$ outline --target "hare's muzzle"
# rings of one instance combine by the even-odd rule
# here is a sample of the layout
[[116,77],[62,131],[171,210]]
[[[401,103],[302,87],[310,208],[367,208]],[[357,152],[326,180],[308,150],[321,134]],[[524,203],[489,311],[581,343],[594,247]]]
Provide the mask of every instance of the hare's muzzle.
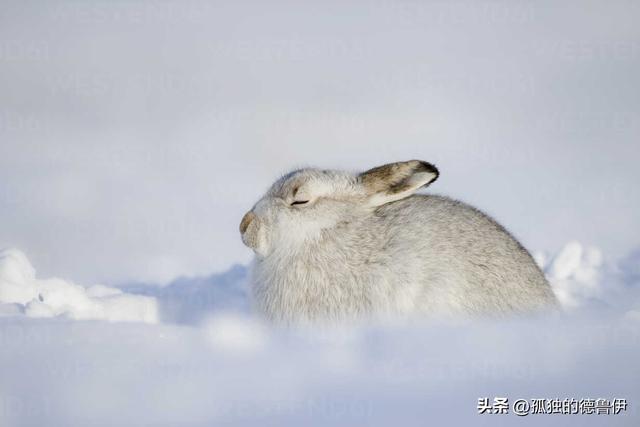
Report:
[[244,234],[247,230],[250,224],[255,220],[256,216],[252,211],[248,211],[243,217],[241,221],[239,229],[241,234]]
[[249,212],[245,214],[241,221],[239,229],[244,244],[255,251],[258,251],[258,248],[260,240],[260,220],[257,216],[253,211],[249,211]]

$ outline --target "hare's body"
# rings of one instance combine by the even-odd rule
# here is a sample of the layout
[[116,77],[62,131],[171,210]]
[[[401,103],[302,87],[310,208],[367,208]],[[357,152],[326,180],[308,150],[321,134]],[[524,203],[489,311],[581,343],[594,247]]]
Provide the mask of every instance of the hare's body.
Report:
[[[386,200],[364,209],[346,209],[342,200],[334,199],[322,209],[320,218],[311,216],[296,229],[294,222],[288,225],[293,236],[279,238],[280,245],[271,244],[268,255],[258,257],[252,266],[251,283],[256,306],[267,318],[284,322],[331,320],[356,317],[425,315],[429,316],[492,315],[535,311],[555,304],[554,296],[542,273],[526,250],[505,230],[488,216],[465,204],[441,196],[413,195],[397,200]],[[268,209],[258,204],[254,210],[266,217]],[[357,185],[363,181],[360,177],[350,184]],[[282,191],[282,185],[272,192]],[[298,233],[306,238],[294,237]]]

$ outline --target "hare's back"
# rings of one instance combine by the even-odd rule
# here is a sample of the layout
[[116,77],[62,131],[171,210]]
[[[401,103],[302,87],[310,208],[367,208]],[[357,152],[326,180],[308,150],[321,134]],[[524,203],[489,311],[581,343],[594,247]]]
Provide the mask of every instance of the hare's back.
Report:
[[490,217],[472,206],[443,196],[417,195],[382,207],[378,213],[387,224],[392,245],[405,255],[398,253],[398,259],[406,259],[413,271],[417,266],[419,279],[424,282],[430,301],[434,301],[439,293],[445,296],[446,304],[454,304],[464,311],[490,311],[505,312],[539,307],[556,303],[552,291],[543,274],[527,250],[503,227]]

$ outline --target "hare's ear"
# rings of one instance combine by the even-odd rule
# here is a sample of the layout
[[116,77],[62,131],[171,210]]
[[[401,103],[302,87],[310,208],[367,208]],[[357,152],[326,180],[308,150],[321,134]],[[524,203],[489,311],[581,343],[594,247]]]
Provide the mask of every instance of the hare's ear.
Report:
[[439,175],[437,168],[433,165],[424,161],[414,160],[388,164],[371,169],[360,174],[358,178],[364,187],[369,197],[368,204],[372,206],[378,206],[405,198],[415,193],[418,189],[431,183],[437,179]]

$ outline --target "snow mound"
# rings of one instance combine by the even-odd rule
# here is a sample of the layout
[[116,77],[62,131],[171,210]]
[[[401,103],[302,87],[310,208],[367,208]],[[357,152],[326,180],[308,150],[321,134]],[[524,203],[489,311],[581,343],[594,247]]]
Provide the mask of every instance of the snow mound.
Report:
[[158,323],[158,307],[155,298],[147,296],[127,294],[118,289],[101,285],[97,285],[86,288],[62,279],[36,279],[35,270],[24,253],[16,249],[0,250],[0,315],[12,315],[21,314],[31,317],[51,317],[62,316],[74,319],[95,319],[115,322],[122,321]]
[[248,271],[245,266],[235,265],[224,272],[201,277],[181,277],[164,286],[156,284],[133,284],[125,285],[121,288],[126,292],[134,294],[151,296],[156,299],[159,308],[161,323],[175,323],[193,325],[198,325],[207,320],[214,313],[236,313],[249,314],[251,310],[249,300],[249,292],[246,281]]
[[558,299],[563,306],[570,309],[580,307],[587,301],[601,298],[604,292],[601,285],[601,280],[603,264],[603,259],[601,251],[594,247],[585,247],[577,242],[570,242],[563,247],[550,261],[544,269],[547,277]]
[[638,285],[640,281],[638,263],[640,251],[637,250],[618,262],[605,262],[602,252],[598,248],[584,245],[578,242],[570,242],[560,249],[554,257],[548,257],[543,254],[537,254],[535,258],[545,273],[559,301],[565,310],[572,310],[597,307],[624,307],[634,303],[634,299],[638,293]]

